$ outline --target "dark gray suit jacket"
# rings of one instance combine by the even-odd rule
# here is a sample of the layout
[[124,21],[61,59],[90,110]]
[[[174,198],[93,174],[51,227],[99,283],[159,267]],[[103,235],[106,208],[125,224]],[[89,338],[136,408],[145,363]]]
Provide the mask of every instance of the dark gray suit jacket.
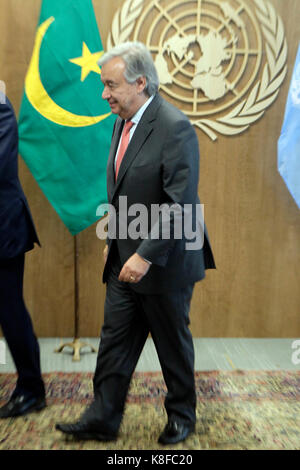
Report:
[[[185,115],[157,94],[142,116],[128,147],[120,168],[116,184],[114,173],[114,160],[124,122],[120,117],[116,120],[107,167],[108,202],[114,207],[117,219],[117,239],[108,239],[109,253],[102,280],[106,283],[111,252],[113,244],[117,245],[122,264],[136,252],[153,263],[148,272],[138,284],[130,284],[135,291],[142,293],[156,294],[186,286],[204,278],[206,269],[215,268],[214,259],[205,228],[203,247],[196,250],[186,250],[188,240],[184,237],[184,229],[182,239],[176,239],[172,233],[173,213],[171,211],[171,239],[163,239],[164,220],[161,214],[155,221],[151,215],[151,205],[174,204],[195,208],[200,202],[198,196],[199,164],[199,149],[196,133]],[[144,238],[145,234],[135,239],[121,239],[118,235],[119,224],[128,226],[139,215],[126,216],[125,211],[120,210],[120,196],[126,196],[128,208],[136,203],[143,204],[148,210],[148,232],[156,225],[160,239]],[[192,218],[195,230],[201,228],[196,219],[194,211]]]

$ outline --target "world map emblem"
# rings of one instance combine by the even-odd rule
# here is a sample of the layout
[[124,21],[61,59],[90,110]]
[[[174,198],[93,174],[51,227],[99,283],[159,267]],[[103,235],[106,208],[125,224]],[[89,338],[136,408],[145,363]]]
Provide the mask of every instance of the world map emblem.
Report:
[[159,75],[161,92],[187,115],[194,126],[200,129],[213,140],[217,140],[218,134],[229,136],[240,134],[261,118],[277,97],[287,72],[287,58],[288,50],[283,23],[271,2],[265,0],[125,0],[113,18],[112,27],[107,40],[107,50],[120,43],[130,40],[143,42],[151,52]]

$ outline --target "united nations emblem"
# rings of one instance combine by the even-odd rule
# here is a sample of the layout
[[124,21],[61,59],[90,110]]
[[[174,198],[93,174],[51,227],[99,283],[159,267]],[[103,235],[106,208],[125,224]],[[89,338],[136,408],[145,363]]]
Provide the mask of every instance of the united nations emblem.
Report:
[[217,140],[217,133],[230,136],[242,133],[253,123],[263,116],[266,110],[276,99],[287,72],[287,45],[282,21],[269,1],[262,0],[125,0],[122,6],[115,14],[107,43],[108,50],[115,45],[128,40],[142,41],[152,53],[160,79],[160,90],[170,98],[189,118],[193,125],[201,129],[213,140]]

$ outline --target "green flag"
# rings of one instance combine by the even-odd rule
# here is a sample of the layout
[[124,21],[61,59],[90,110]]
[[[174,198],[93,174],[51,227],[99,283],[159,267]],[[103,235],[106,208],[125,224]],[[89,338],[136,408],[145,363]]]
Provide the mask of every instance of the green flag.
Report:
[[19,119],[20,153],[44,193],[62,220],[73,235],[88,227],[98,219],[96,212],[99,205],[106,202],[106,165],[113,125],[116,118],[110,113],[109,105],[101,99],[103,88],[100,78],[101,71],[97,63],[103,51],[91,0],[43,0],[40,19],[31,60],[25,80],[25,89]]

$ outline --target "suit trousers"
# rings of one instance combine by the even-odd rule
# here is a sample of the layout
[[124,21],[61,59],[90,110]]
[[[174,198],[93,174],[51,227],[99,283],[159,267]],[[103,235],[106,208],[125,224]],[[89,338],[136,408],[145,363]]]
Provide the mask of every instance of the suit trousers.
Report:
[[45,391],[40,368],[40,354],[38,342],[34,333],[31,319],[25,305],[23,297],[23,286],[24,264],[25,255],[23,254],[10,259],[0,260],[0,323],[2,330],[15,364],[18,376],[16,387],[12,396],[23,394],[27,397],[36,396],[40,397],[45,395]]
[[97,425],[111,432],[117,432],[121,422],[127,394],[131,378],[149,333],[150,332],[154,342],[168,391],[165,400],[165,406],[168,418],[176,417],[177,421],[188,423],[195,423],[195,412],[196,402],[194,372],[194,351],[192,335],[189,329],[189,309],[194,285],[157,295],[140,294],[135,292],[130,284],[118,281],[118,277],[121,269],[121,263],[119,257],[115,255],[109,266],[104,317],[104,324],[102,328],[96,368],[94,378],[94,401],[87,418],[97,421]]

